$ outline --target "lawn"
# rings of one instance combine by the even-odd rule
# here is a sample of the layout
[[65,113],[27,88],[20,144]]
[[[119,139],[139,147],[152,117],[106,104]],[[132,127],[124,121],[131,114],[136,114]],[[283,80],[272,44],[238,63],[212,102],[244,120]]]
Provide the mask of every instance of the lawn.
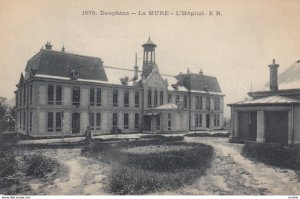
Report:
[[177,140],[182,140],[181,138],[153,137],[149,136],[144,139],[132,141],[126,141],[110,144],[100,143],[96,143],[91,147],[85,147],[82,149],[82,153],[87,156],[99,159],[111,165],[111,170],[108,177],[108,186],[107,188],[110,193],[121,195],[127,194],[138,195],[170,190],[176,190],[184,185],[193,183],[198,178],[209,168],[213,157],[213,147],[203,144],[187,143]]

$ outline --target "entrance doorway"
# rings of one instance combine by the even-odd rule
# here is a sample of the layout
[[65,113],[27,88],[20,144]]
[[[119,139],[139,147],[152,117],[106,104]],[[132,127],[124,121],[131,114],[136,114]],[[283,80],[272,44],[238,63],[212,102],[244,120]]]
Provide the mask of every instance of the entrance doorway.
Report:
[[284,144],[288,144],[288,111],[268,111],[270,112],[265,112],[266,128],[266,142],[270,142]]
[[242,111],[238,113],[239,117],[239,137],[244,140],[251,141],[256,141],[257,133],[257,112],[255,111]]
[[80,113],[72,113],[72,134],[79,134],[80,132]]

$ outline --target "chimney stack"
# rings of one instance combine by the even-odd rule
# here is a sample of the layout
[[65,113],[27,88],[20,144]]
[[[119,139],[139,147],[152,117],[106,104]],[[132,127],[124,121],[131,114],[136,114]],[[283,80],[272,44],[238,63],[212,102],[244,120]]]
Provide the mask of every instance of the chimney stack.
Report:
[[50,42],[47,42],[45,45],[46,50],[52,50],[52,46]]
[[275,59],[273,59],[273,62],[270,66],[269,64],[270,70],[270,91],[277,91],[278,89],[278,69],[277,69],[279,66],[280,65],[275,63]]
[[134,73],[134,78],[132,79],[137,80],[138,78],[138,72],[137,59],[137,53],[135,56],[135,60]]

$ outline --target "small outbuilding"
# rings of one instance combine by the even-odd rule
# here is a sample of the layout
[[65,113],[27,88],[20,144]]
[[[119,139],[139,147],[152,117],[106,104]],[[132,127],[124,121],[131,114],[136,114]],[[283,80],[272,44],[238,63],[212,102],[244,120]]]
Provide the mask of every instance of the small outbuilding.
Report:
[[231,107],[231,137],[244,141],[262,142],[286,144],[300,143],[300,88],[292,89],[278,90],[277,71],[278,66],[273,59],[273,63],[269,65],[270,69],[270,91],[259,91],[247,93],[252,99],[228,105]]

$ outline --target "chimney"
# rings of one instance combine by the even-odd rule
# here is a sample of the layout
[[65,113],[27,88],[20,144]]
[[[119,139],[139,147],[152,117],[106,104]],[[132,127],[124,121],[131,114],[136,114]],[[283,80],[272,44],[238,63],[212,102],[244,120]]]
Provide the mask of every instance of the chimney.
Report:
[[137,53],[135,56],[135,62],[134,71],[134,75],[133,79],[136,80],[138,79],[138,72],[137,59]]
[[63,52],[65,52],[65,48],[63,44],[62,51]]
[[47,42],[45,45],[46,50],[52,50],[52,46],[50,42]]
[[200,75],[204,75],[203,74],[202,68],[199,73]]
[[277,73],[278,69],[277,69],[279,66],[280,65],[275,63],[275,59],[273,59],[273,62],[270,66],[269,64],[270,70],[270,91],[277,91],[278,89],[278,71]]

